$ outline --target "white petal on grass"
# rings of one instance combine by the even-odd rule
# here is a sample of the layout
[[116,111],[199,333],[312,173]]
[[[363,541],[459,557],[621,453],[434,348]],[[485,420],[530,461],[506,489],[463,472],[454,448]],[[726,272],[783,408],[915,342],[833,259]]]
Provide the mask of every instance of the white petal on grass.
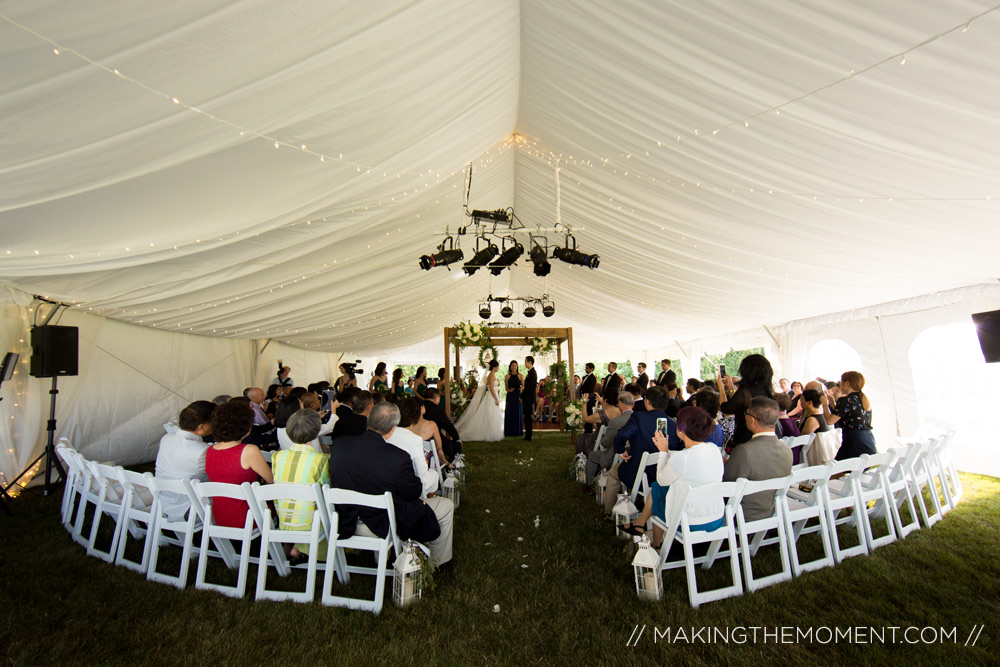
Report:
[[494,614],[495,613],[499,613],[500,611],[500,606],[499,604],[495,604],[493,607]]

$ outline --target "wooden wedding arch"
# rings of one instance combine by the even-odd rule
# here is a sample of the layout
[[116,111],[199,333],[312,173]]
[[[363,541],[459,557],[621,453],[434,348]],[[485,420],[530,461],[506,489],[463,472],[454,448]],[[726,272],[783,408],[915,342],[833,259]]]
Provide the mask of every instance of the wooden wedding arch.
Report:
[[[557,362],[563,362],[562,347],[565,342],[567,349],[567,363],[568,379],[572,384],[573,368],[573,337],[572,328],[537,328],[511,327],[491,329],[490,343],[498,348],[507,346],[524,347],[530,347],[532,338],[546,338],[553,341],[557,356]],[[452,366],[450,356],[452,345],[451,341],[457,332],[457,328],[444,327],[444,344],[445,368],[450,382],[455,381],[452,375]],[[445,407],[447,414],[451,416],[451,405],[450,390],[444,393]],[[455,346],[455,368],[460,368],[460,347]],[[565,430],[562,421],[562,411],[561,406],[557,406],[556,412],[559,417],[560,430]]]

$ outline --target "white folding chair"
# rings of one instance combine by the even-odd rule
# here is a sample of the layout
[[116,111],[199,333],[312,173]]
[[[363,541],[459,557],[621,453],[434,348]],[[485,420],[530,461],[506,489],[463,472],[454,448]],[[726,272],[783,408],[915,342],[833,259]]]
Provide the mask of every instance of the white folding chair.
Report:
[[655,469],[658,465],[661,458],[669,457],[669,453],[662,452],[658,452],[653,453],[647,452],[643,452],[632,488],[630,492],[630,500],[635,504],[637,496],[641,493],[643,497],[643,502],[648,502],[650,498],[650,486],[646,473],[646,469],[651,466],[654,467],[654,477],[655,475]]
[[[793,575],[797,577],[806,571],[811,571],[826,567],[832,567],[835,563],[832,550],[825,503],[826,494],[824,488],[828,480],[830,468],[827,464],[793,470],[790,476],[789,491],[782,497],[775,499],[781,506],[781,510],[785,523],[785,531],[788,542],[790,562]],[[816,532],[821,538],[824,556],[805,563],[799,560],[798,543],[801,535]],[[798,486],[802,484],[809,484],[813,487],[808,491],[802,491]],[[815,520],[816,524],[808,525]]]
[[[665,530],[660,550],[661,570],[685,567],[690,606],[697,609],[701,604],[743,594],[734,518],[736,507],[733,501],[745,483],[745,479],[735,482],[723,482],[691,488],[682,483],[674,483],[667,494],[665,512],[666,522],[654,516],[653,523]],[[723,526],[711,531],[691,530],[692,523],[688,509],[715,499],[722,499],[724,505]],[[718,558],[729,558],[733,584],[703,591],[698,590],[695,566],[700,565],[703,570],[709,569]],[[683,558],[669,560],[670,549],[675,540],[682,543]],[[696,557],[693,553],[693,545],[709,544],[706,554]],[[719,551],[724,542],[728,543],[728,549]]]
[[[87,547],[87,555],[95,556],[110,563],[114,562],[121,533],[123,512],[124,490],[119,481],[118,468],[91,461],[87,463],[92,472],[93,478],[99,489]],[[106,551],[101,549],[97,545],[97,540],[101,519],[106,514],[115,521],[110,545]]]
[[[915,443],[908,443],[896,449],[896,455],[892,462],[887,466],[886,474],[890,501],[887,508],[877,503],[870,514],[874,518],[881,518],[883,513],[887,509],[895,525],[897,537],[901,539],[920,527],[912,490],[908,481],[908,470],[913,458],[919,454],[920,446]],[[909,521],[904,525],[900,509],[904,501],[909,511]]]
[[[151,473],[141,474],[118,467],[118,478],[124,490],[122,525],[114,561],[116,565],[122,565],[143,574],[147,572],[152,542],[150,530],[155,519],[155,499],[150,489]],[[129,560],[125,554],[129,535],[134,538],[144,540],[141,561]]]
[[62,524],[72,535],[73,529],[73,510],[76,504],[77,500],[81,499],[83,493],[82,486],[84,477],[80,470],[79,455],[72,447],[66,438],[61,438],[56,445],[56,451],[66,468],[67,474],[60,511]]
[[[259,536],[259,531],[255,526],[254,500],[250,490],[250,485],[247,481],[240,485],[193,480],[189,487],[194,495],[192,506],[196,499],[202,510],[202,533],[195,587],[204,590],[214,590],[231,597],[244,597],[249,564],[255,560],[250,557],[251,542]],[[225,498],[247,501],[251,508],[247,513],[242,527],[221,526],[215,523],[213,512],[213,503],[216,498]],[[229,570],[238,569],[237,583],[234,587],[208,582],[206,578],[208,558],[213,544]],[[241,549],[237,558],[231,540],[241,541]]]
[[[924,525],[929,528],[942,518],[941,505],[929,464],[929,460],[933,456],[932,452],[936,445],[938,439],[930,439],[920,443],[917,451],[914,456],[907,461],[908,466],[906,470],[907,479],[917,503]],[[924,499],[923,494],[924,487],[928,487],[933,511],[928,511],[927,504]]]
[[[824,487],[827,522],[830,532],[834,558],[838,564],[847,558],[858,555],[867,555],[869,551],[863,524],[859,519],[861,513],[867,511],[860,501],[860,478],[867,464],[868,454],[863,456],[828,463],[829,475],[827,483]],[[841,524],[855,528],[858,544],[851,547],[842,547],[838,529]],[[839,516],[843,509],[849,512],[843,516]],[[845,475],[841,478],[833,479],[836,475]]]
[[[325,572],[322,597],[322,604],[370,611],[378,615],[382,608],[385,586],[385,578],[394,576],[392,570],[387,568],[389,553],[400,554],[400,546],[396,531],[393,500],[390,491],[380,495],[369,495],[343,489],[324,487],[323,493],[330,522],[331,538],[327,567]],[[349,506],[366,507],[385,511],[388,517],[389,529],[385,538],[357,535],[341,538],[337,536],[338,524],[338,506]],[[335,575],[342,584],[348,584],[351,573],[376,576],[374,599],[358,599],[333,595],[332,586]],[[347,565],[344,549],[355,549],[372,551],[378,553],[378,564],[376,568]],[[334,567],[329,566],[332,558]]]
[[794,457],[794,450],[799,449],[799,463],[794,466],[800,468],[808,467],[807,458],[808,452],[814,439],[814,433],[801,436],[793,436],[785,437],[781,439],[793,452]]
[[431,454],[429,465],[431,469],[438,473],[439,477],[439,486],[444,485],[444,475],[434,440],[433,439],[423,441],[424,451],[427,453]]
[[[740,479],[745,483],[734,498],[736,530],[738,536],[744,582],[747,590],[754,591],[760,588],[792,579],[792,575],[783,509],[784,504],[780,501],[786,494],[793,478],[789,477],[755,481]],[[775,544],[779,546],[781,570],[777,573],[760,577],[754,577],[752,559],[763,544]],[[775,498],[774,511],[771,516],[751,521],[746,520],[742,502],[745,497],[755,493],[769,493]],[[775,531],[775,536],[764,541],[769,531]]]
[[[895,448],[873,455],[862,455],[865,460],[863,472],[858,479],[858,492],[862,511],[859,514],[869,551],[896,541],[898,536],[894,519],[891,513],[884,510],[892,503],[892,495],[890,489],[889,473],[899,453]],[[875,537],[874,531],[876,519],[883,519],[886,524],[886,534],[880,537]]]
[[808,449],[805,453],[806,458],[805,462],[810,466],[821,465],[835,459],[840,446],[841,429],[831,428],[824,432],[813,433],[813,438]]
[[[320,545],[323,541],[330,538],[330,524],[319,483],[307,484],[281,483],[262,486],[255,481],[251,486],[256,508],[261,517],[269,516],[268,502],[274,503],[278,524],[275,528],[270,520],[261,520],[261,539],[255,600],[266,599],[280,601],[312,602],[315,595],[315,585]],[[308,543],[308,558],[305,567],[307,573],[305,591],[284,591],[267,589],[266,578],[271,565],[275,567],[278,575],[284,577],[291,573],[291,567],[286,558],[282,544]]]
[[599,429],[595,440],[594,451],[602,451],[606,449],[602,443],[603,437],[607,429],[607,425],[602,424]]
[[[196,554],[193,547],[194,534],[201,530],[201,512],[191,505],[183,519],[172,519],[164,513],[164,494],[173,494],[187,498],[190,505],[192,494],[188,480],[169,480],[153,477],[148,481],[155,500],[154,506],[154,521],[151,534],[146,540],[150,545],[150,559],[146,574],[147,580],[169,584],[181,589],[186,588],[190,561]],[[169,544],[181,547],[181,559],[178,575],[171,575],[157,571],[161,547]]]
[[955,434],[953,430],[943,435],[935,452],[936,463],[939,470],[941,486],[948,510],[955,508],[962,494],[963,490],[951,449],[951,444]]

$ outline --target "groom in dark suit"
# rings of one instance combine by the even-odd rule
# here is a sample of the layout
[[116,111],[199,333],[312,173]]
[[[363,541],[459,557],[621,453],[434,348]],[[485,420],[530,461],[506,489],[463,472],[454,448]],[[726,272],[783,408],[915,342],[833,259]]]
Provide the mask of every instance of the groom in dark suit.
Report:
[[534,368],[534,358],[531,356],[526,356],[524,361],[528,369],[524,382],[521,394],[521,399],[523,404],[524,422],[524,440],[528,441],[532,441],[532,434],[533,414],[535,407],[537,391],[537,374]]

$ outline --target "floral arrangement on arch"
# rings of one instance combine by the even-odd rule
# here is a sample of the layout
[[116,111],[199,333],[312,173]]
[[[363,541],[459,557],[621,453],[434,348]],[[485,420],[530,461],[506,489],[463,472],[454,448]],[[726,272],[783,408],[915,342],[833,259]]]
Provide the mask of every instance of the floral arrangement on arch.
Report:
[[459,347],[481,346],[489,343],[490,338],[489,333],[489,329],[486,325],[469,321],[463,321],[453,327],[457,331],[452,338],[452,342]]
[[457,419],[464,412],[467,402],[466,390],[460,382],[451,382],[449,388],[453,418]]
[[530,351],[532,355],[543,355],[553,352],[555,340],[543,337],[533,337],[531,340]]
[[583,419],[582,404],[578,401],[569,401],[564,405],[563,412],[563,421],[566,428],[570,430],[575,430],[580,428],[583,424]]

